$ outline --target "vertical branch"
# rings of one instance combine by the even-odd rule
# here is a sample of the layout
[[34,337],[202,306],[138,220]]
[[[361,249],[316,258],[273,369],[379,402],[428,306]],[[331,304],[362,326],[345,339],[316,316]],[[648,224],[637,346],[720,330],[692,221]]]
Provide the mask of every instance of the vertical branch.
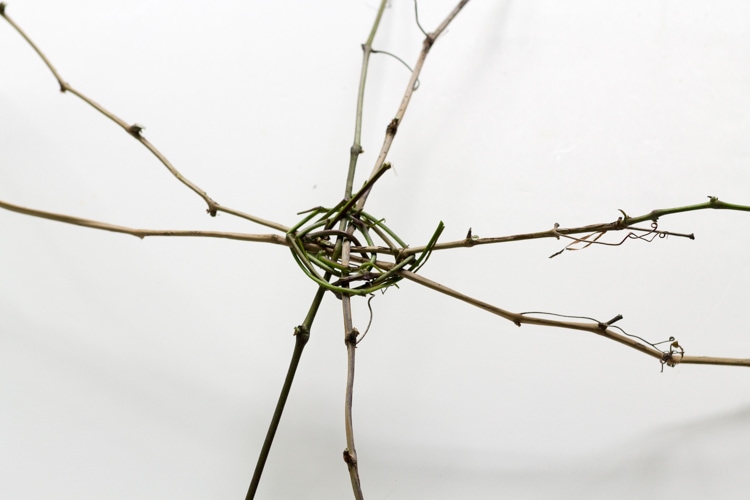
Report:
[[[354,443],[353,422],[352,418],[353,388],[355,368],[355,353],[357,332],[353,325],[351,305],[351,297],[347,294],[342,294],[342,307],[347,355],[347,378],[345,398],[345,420],[346,448],[343,453],[343,457],[348,467],[354,495],[356,500],[363,500],[363,495],[358,470],[356,450]],[[363,152],[361,141],[364,95],[370,56],[372,52],[372,45],[380,23],[386,4],[387,0],[381,0],[376,17],[366,42],[362,45],[363,55],[356,110],[354,141],[350,149],[350,158],[345,189],[345,200],[351,200],[354,179],[358,157]],[[349,263],[351,241],[347,238],[338,237],[338,241],[341,245],[341,264],[346,268]],[[340,222],[340,229],[351,234],[356,228],[345,219]]]
[[[347,378],[345,402],[345,422],[347,447],[344,451],[343,456],[348,468],[355,498],[359,500],[363,498],[354,439],[352,417],[353,389],[355,366],[357,330],[353,326],[351,307],[351,297],[347,294],[341,295],[347,353]],[[423,48],[413,72],[395,118],[388,125],[385,139],[368,182],[372,182],[388,168],[385,163],[385,159],[407,108],[422,67],[429,51],[434,42],[469,0],[461,0],[453,10],[434,32],[428,34],[423,44]],[[371,45],[380,22],[386,0],[382,0],[368,40],[363,46],[363,64],[358,96],[354,143],[350,153],[350,162],[345,191],[345,198],[348,202],[352,196],[352,187],[358,155],[363,151],[360,142],[364,92],[369,56],[372,51]],[[338,242],[342,243],[341,264],[348,268],[351,242],[349,238],[339,237]],[[362,210],[370,191],[369,187],[363,188],[361,197],[356,203],[356,210]],[[340,223],[340,229],[351,235],[355,230],[355,226],[345,219]]]
[[352,194],[354,177],[358,158],[364,151],[361,145],[361,140],[363,109],[365,87],[370,56],[372,52],[372,44],[381,20],[383,12],[385,8],[387,0],[382,0],[370,33],[366,42],[362,45],[363,55],[359,87],[357,100],[355,124],[355,131],[353,143],[350,149],[350,160],[347,177],[345,191],[345,199],[350,198]]
[[[371,174],[370,178],[374,177],[381,168],[384,163],[396,134],[399,126],[402,122],[411,98],[416,88],[416,84],[425,61],[430,50],[437,39],[468,2],[470,0],[460,0],[456,6],[434,31],[428,34],[423,42],[423,47],[418,58],[396,114],[387,127],[385,137]],[[369,194],[367,190],[357,204],[357,208],[361,209],[364,205]]]
[[347,295],[342,295],[342,305],[344,313],[345,343],[347,351],[347,375],[345,405],[345,418],[346,448],[343,453],[343,457],[348,467],[354,495],[357,500],[363,500],[363,495],[358,470],[358,465],[356,449],[354,441],[353,419],[352,414],[353,392],[355,369],[356,346],[358,333],[357,329],[353,327],[353,323],[351,311],[351,297]]

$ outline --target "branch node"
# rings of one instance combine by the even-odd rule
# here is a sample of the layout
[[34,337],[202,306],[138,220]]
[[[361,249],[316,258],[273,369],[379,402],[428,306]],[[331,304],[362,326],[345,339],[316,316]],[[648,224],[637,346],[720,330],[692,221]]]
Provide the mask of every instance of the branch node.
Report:
[[348,448],[343,451],[343,458],[346,463],[350,466],[353,466],[357,464],[356,456],[350,452]]
[[399,123],[399,118],[393,118],[387,127],[387,132],[386,130],[387,135],[394,136],[396,135],[398,129]]
[[356,328],[352,328],[351,331],[348,332],[345,337],[345,344],[354,344],[356,347],[357,341],[357,336],[358,338],[360,332]]
[[142,136],[142,132],[145,128],[145,127],[139,124],[135,123],[129,126],[127,130],[133,137],[138,138]]
[[219,204],[211,200],[208,207],[205,211],[212,217],[216,217],[219,208]]

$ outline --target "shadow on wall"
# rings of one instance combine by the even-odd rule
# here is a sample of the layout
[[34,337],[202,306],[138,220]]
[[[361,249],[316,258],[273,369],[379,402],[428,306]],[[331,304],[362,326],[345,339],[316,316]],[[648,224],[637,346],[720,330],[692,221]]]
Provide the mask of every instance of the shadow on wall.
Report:
[[369,485],[377,488],[376,497],[392,500],[411,498],[453,499],[458,498],[589,499],[742,498],[748,483],[747,472],[750,468],[750,448],[741,444],[750,442],[750,406],[734,413],[714,416],[647,434],[625,442],[613,449],[566,463],[532,463],[527,458],[497,457],[481,451],[471,454],[448,449],[403,451],[397,458],[380,456],[371,458],[385,463],[373,465],[384,476],[370,478]]

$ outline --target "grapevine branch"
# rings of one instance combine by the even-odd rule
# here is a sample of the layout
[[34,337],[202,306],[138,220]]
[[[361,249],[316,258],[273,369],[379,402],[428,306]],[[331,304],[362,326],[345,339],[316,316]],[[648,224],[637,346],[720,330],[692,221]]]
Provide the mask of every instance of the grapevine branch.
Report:
[[[402,121],[412,95],[416,88],[420,72],[429,51],[435,41],[469,0],[461,0],[434,32],[427,34],[422,49],[412,73],[400,105],[395,116],[386,128],[385,138],[369,179],[358,193],[352,198],[352,184],[359,152],[363,151],[359,143],[361,134],[362,108],[368,61],[374,39],[386,2],[382,0],[371,33],[363,47],[363,62],[355,125],[355,137],[351,152],[350,162],[345,189],[345,205],[331,224],[332,226],[341,216],[349,214],[349,207],[356,202],[356,211],[362,211],[373,184],[390,166],[385,160],[399,125]],[[347,378],[345,402],[345,427],[348,447],[344,450],[343,456],[349,470],[354,496],[359,500],[363,498],[353,434],[352,414],[353,392],[357,338],[358,332],[353,325],[350,294],[345,293],[341,296],[347,356]],[[342,245],[341,263],[345,268],[349,267],[350,261],[351,237],[358,228],[354,218],[343,219],[340,226],[350,237],[339,236],[337,242]],[[343,278],[348,278],[345,271]],[[343,287],[348,288],[346,282]]]
[[653,344],[641,342],[632,336],[622,334],[609,327],[612,322],[595,322],[587,323],[549,319],[532,316],[528,313],[519,313],[511,312],[475,298],[469,296],[410,271],[402,270],[398,274],[411,281],[489,312],[512,322],[519,327],[523,324],[527,324],[585,331],[599,335],[656,358],[670,366],[674,366],[678,364],[700,364],[750,367],[750,358],[734,358],[703,356],[688,356],[683,353],[676,356],[671,351],[665,352],[655,348]]
[[287,245],[285,237],[275,234],[255,234],[217,231],[149,229],[137,229],[79,217],[33,209],[13,204],[0,200],[0,208],[10,211],[48,220],[112,232],[131,235],[142,239],[146,237],[160,236],[167,237],[204,237],[230,239],[244,241],[262,242],[280,245]]

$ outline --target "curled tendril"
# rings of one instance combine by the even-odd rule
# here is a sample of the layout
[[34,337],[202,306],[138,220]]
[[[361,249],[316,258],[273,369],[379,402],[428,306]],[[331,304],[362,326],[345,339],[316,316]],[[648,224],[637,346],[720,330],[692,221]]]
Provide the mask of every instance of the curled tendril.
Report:
[[[377,248],[388,250],[404,250],[407,245],[381,220],[354,208],[350,202],[342,202],[332,208],[318,207],[302,212],[307,215],[285,235],[296,262],[306,275],[319,285],[331,291],[336,295],[367,295],[396,284],[401,280],[400,270],[418,271],[429,257],[444,227],[441,221],[422,254],[404,256],[398,251],[394,262],[385,269],[379,264]],[[351,242],[357,258],[345,266],[341,261],[339,242],[346,239]],[[344,221],[353,231],[349,232],[332,228],[338,221]],[[361,241],[366,242],[368,251],[358,250],[363,247]],[[377,237],[384,245],[377,245],[373,237]]]
[[[684,349],[672,335],[668,340],[652,343],[637,335],[626,332],[623,328],[616,326],[611,326],[616,322],[624,318],[619,314],[607,322],[602,322],[592,317],[571,315],[539,311],[520,312],[521,315],[546,315],[571,319],[579,319],[591,321],[597,324],[600,329],[605,330],[608,328],[615,329],[627,336],[636,339],[645,344],[662,353],[661,361],[662,367],[661,371],[663,372],[664,365],[673,367],[680,363],[685,352]],[[657,346],[669,343],[669,349],[665,350]]]
[[[373,49],[370,51],[374,54],[380,53],[392,57],[398,61],[409,70],[410,73],[413,73],[413,69],[402,59],[396,55],[388,51],[378,50]],[[417,79],[414,84],[413,89],[415,92],[419,88],[421,80]]]
[[414,0],[414,5],[415,21],[417,25],[417,26],[424,35],[429,38],[429,34],[425,31],[421,24],[419,20],[418,4],[417,0]]
[[569,235],[560,233],[556,233],[557,238],[561,237],[569,239],[573,241],[557,252],[549,256],[549,258],[555,257],[566,251],[582,250],[594,244],[608,246],[620,246],[628,240],[633,239],[641,240],[650,243],[657,237],[661,239],[670,236],[674,236],[685,237],[693,239],[693,235],[688,235],[684,234],[658,230],[658,222],[652,221],[650,225],[650,229],[634,227],[618,242],[614,242],[598,241],[609,231],[600,231],[588,234],[581,237],[576,237]]

